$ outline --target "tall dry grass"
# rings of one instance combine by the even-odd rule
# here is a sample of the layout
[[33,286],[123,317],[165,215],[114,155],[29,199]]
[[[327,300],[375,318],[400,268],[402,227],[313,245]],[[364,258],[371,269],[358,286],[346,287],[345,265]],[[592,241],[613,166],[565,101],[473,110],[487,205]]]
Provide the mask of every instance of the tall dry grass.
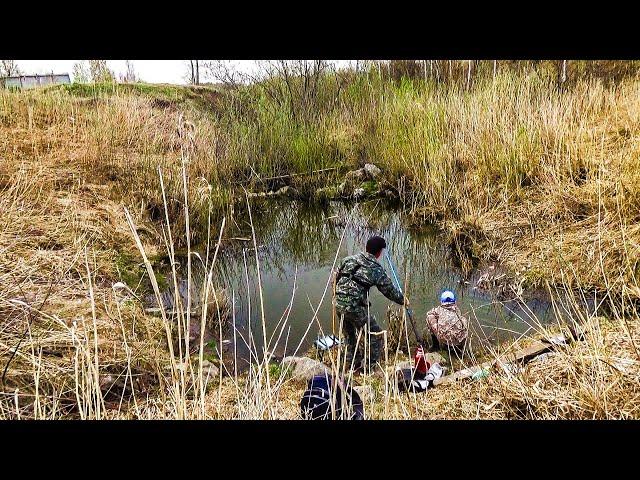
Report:
[[[241,187],[265,188],[259,178],[373,161],[384,170],[384,181],[394,186],[419,221],[436,220],[445,228],[462,255],[499,260],[522,270],[530,283],[570,289],[581,287],[597,300],[591,311],[579,297],[558,307],[558,318],[580,320],[587,338],[540,363],[533,363],[515,376],[498,373],[481,382],[433,390],[427,395],[404,395],[394,390],[391,371],[362,379],[371,392],[366,411],[371,418],[637,418],[639,257],[638,81],[633,77],[612,83],[597,79],[577,80],[561,90],[548,76],[502,71],[495,76],[474,81],[471,86],[406,79],[387,81],[370,72],[353,77],[330,107],[299,124],[255,86],[215,103],[186,103],[172,93],[130,93],[118,89],[74,92],[57,89],[16,93],[0,92],[0,319],[0,351],[4,369],[0,416],[9,418],[295,418],[303,385],[269,364],[269,355],[255,350],[253,364],[246,376],[228,372],[208,388],[200,341],[198,356],[188,355],[189,301],[169,318],[146,315],[134,289],[113,288],[122,274],[117,264],[123,253],[142,260],[146,279],[158,283],[150,261],[157,254],[173,255],[199,241],[209,244],[208,278],[194,280],[206,291],[216,287],[211,275],[218,239],[249,207]],[[338,178],[301,176],[294,180],[302,192]],[[330,366],[335,373],[345,370],[338,356]],[[539,335],[549,334],[531,321]]]

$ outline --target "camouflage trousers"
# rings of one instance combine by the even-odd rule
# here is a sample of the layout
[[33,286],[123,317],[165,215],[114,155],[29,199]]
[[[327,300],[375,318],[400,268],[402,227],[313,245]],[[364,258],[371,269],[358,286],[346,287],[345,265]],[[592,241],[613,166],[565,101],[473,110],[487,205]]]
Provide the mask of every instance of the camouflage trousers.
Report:
[[[364,367],[363,362],[365,347],[366,330],[364,327],[368,325],[368,331],[375,333],[383,331],[376,321],[375,316],[369,315],[364,311],[355,313],[349,312],[344,312],[339,309],[336,311],[341,319],[342,329],[346,342],[346,355],[345,360],[348,370],[353,365],[354,369]],[[369,368],[371,368],[379,361],[383,348],[383,340],[382,335],[370,335],[366,347],[369,354]],[[358,342],[358,335],[360,338]]]

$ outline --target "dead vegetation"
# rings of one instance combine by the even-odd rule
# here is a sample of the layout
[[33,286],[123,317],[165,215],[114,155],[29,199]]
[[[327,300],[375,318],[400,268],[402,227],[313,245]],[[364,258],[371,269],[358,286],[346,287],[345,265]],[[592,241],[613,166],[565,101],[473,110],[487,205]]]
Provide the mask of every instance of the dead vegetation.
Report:
[[[519,78],[506,76],[491,85],[470,92],[421,90],[414,84],[385,88],[386,101],[370,86],[360,92],[376,107],[352,116],[349,107],[322,118],[317,125],[295,128],[271,109],[254,124],[245,119],[232,129],[218,119],[224,101],[215,94],[216,114],[164,97],[103,92],[89,97],[59,91],[0,93],[0,355],[2,371],[1,418],[297,418],[299,397],[304,388],[260,360],[246,375],[206,379],[201,342],[190,356],[191,315],[180,309],[171,317],[148,315],[137,297],[144,282],[158,282],[148,259],[206,238],[214,252],[218,237],[243,207],[241,189],[230,182],[252,185],[257,177],[334,166],[322,155],[337,149],[339,162],[354,163],[373,155],[419,220],[436,219],[445,227],[466,268],[482,256],[517,268],[530,284],[597,292],[596,306],[589,310],[578,298],[573,305],[558,306],[557,319],[569,317],[584,325],[587,339],[530,364],[515,376],[495,374],[482,381],[437,388],[424,395],[395,393],[390,376],[362,378],[373,393],[367,409],[370,418],[639,418],[640,401],[638,308],[640,263],[639,83],[631,78],[609,87],[597,81],[577,82],[570,91],[549,93],[540,85],[519,91]],[[204,283],[204,309],[214,331],[234,314],[210,280]],[[294,145],[295,152],[279,163],[285,145]]]

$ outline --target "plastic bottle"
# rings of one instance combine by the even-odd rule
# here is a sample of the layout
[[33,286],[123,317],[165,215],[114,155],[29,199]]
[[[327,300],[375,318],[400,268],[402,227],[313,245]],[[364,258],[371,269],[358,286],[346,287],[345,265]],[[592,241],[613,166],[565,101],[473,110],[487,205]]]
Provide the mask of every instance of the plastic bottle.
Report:
[[490,370],[485,367],[480,369],[472,375],[472,379],[475,381],[485,378],[489,376]]
[[433,381],[441,377],[443,373],[443,368],[437,363],[433,363],[435,364],[432,364],[427,373],[425,377],[425,381],[426,379],[432,385]]

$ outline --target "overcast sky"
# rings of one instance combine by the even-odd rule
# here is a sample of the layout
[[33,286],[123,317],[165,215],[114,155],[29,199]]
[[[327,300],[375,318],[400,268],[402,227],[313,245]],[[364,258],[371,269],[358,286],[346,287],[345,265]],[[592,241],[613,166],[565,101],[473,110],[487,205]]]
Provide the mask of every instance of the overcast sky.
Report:
[[[153,83],[161,83],[184,84],[188,61],[182,60],[131,60],[137,75],[142,81]],[[72,76],[73,66],[79,60],[16,60],[23,74],[54,73],[66,73]],[[108,66],[115,74],[117,78],[126,72],[125,60],[107,60]],[[247,72],[255,69],[255,60],[238,60],[233,62],[239,69]],[[350,61],[335,61],[339,64],[346,64]]]

